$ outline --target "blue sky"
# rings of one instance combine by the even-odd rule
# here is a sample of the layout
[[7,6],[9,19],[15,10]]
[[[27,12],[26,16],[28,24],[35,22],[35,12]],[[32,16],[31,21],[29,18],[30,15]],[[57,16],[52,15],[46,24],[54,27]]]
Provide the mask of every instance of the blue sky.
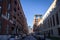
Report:
[[20,0],[21,2],[22,7],[25,15],[27,19],[28,26],[32,26],[31,27],[33,26],[33,21],[35,13],[36,14],[40,14],[44,15],[47,10],[50,6],[53,1],[54,0]]

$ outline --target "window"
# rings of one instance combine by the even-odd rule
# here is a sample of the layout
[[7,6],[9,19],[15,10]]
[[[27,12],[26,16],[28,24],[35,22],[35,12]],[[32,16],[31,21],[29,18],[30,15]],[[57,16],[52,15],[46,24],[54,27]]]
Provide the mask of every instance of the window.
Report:
[[22,12],[19,13],[22,14]]
[[10,14],[8,12],[8,20],[10,18]]
[[6,13],[6,16],[9,20],[10,17],[10,13]]
[[58,35],[60,35],[60,28],[58,28]]
[[58,13],[56,13],[56,22],[58,26],[59,24],[59,22]]
[[18,14],[17,14],[18,16],[20,15]]
[[50,30],[52,35],[53,35],[53,30]]
[[17,6],[17,1],[16,0],[14,2]]
[[14,30],[14,27],[11,27],[11,30]]
[[21,31],[21,29],[18,29],[18,31]]
[[2,7],[0,5],[0,17],[2,13]]
[[14,8],[14,12],[16,12],[16,8]]
[[13,24],[15,27],[16,23],[16,19],[13,20]]
[[55,26],[55,24],[54,15],[52,16],[53,20],[53,26]]
[[18,10],[21,10],[19,8],[18,6]]
[[16,8],[14,8],[14,15],[16,15]]
[[50,22],[48,18],[48,27],[50,27]]
[[50,37],[50,29],[48,32],[48,36]]
[[50,27],[52,27],[52,19],[50,17]]
[[16,18],[16,16],[12,16],[14,17],[15,20]]

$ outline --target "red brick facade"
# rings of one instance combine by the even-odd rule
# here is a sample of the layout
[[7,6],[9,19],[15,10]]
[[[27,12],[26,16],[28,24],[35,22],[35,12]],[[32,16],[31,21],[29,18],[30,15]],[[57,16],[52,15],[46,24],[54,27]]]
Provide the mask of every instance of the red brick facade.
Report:
[[28,33],[28,31],[26,19],[24,13],[22,9],[22,7],[19,1],[20,0],[2,0],[4,1],[0,1],[0,12],[1,10],[0,17],[0,26],[1,30],[0,28],[0,34],[17,34],[24,33]]

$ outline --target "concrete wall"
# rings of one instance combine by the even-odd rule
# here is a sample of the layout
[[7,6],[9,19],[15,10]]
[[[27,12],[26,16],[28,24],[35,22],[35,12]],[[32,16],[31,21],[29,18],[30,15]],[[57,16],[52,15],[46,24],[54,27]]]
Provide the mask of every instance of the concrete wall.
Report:
[[[60,1],[54,0],[54,2],[52,4],[49,9],[47,11],[44,16],[44,15],[42,20],[43,20],[43,24],[42,24],[43,26],[40,26],[40,29],[42,27],[42,30],[41,30],[42,33],[45,33],[47,35],[49,32],[50,31],[50,36],[59,37],[60,36],[58,32],[58,28],[60,28]],[[59,24],[57,25],[57,21],[56,21],[56,14],[58,14],[58,20],[59,20]],[[54,15],[54,23],[55,23],[55,26],[53,25],[53,15]],[[48,20],[50,20],[48,21]],[[51,33],[51,32],[53,32]],[[52,33],[54,33],[52,34]],[[51,31],[52,30],[52,31]]]

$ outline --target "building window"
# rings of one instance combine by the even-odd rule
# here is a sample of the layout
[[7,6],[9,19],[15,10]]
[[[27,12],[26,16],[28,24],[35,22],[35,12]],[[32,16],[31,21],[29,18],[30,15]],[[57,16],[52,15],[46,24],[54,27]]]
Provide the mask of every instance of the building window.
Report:
[[22,12],[19,13],[22,14]]
[[50,27],[50,22],[48,18],[48,27]]
[[58,28],[58,35],[60,35],[60,28]]
[[50,29],[48,32],[48,37],[50,37]]
[[16,0],[14,2],[17,6],[17,1]]
[[12,20],[12,16],[10,14],[9,17],[10,15],[9,20]]
[[18,5],[18,10],[21,10],[19,8],[21,7]]
[[20,15],[18,14],[17,14],[18,16]]
[[19,8],[18,6],[18,10],[21,10]]
[[52,27],[52,19],[50,17],[50,27]]
[[11,27],[11,30],[14,30],[14,27]]
[[56,22],[58,26],[59,24],[59,22],[58,13],[56,13]]
[[16,8],[14,8],[14,12],[16,12]]
[[51,30],[51,34],[53,35],[53,30]]
[[55,26],[55,24],[54,15],[52,16],[53,20],[53,26]]
[[16,15],[16,8],[14,8],[14,15]]
[[2,7],[0,5],[0,17],[2,13]]
[[15,20],[16,18],[16,16],[12,16],[14,17]]
[[9,20],[10,17],[10,13],[6,13],[6,16]]
[[13,24],[15,27],[16,23],[16,19],[13,20]]
[[10,18],[10,14],[8,12],[8,20]]

